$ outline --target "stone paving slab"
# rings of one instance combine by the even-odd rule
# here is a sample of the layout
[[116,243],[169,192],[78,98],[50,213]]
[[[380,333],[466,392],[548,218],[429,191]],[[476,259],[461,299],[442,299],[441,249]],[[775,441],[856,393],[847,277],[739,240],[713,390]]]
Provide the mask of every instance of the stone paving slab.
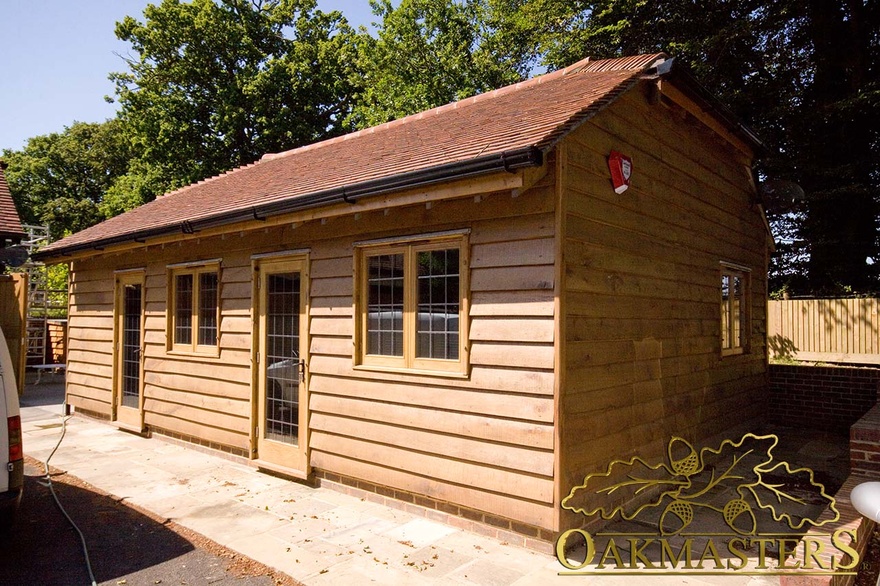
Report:
[[[558,576],[563,567],[553,557],[325,488],[315,488],[262,473],[241,463],[157,438],[148,439],[118,430],[106,423],[78,416],[68,419],[67,435],[50,463],[108,492],[202,534],[219,543],[311,585],[354,583],[548,586],[583,583],[614,586],[634,583],[634,577],[594,576],[586,578]],[[38,459],[44,459],[54,447],[61,432],[59,411],[42,406],[32,409],[23,407],[25,452]],[[769,576],[650,576],[651,584],[757,586],[776,586],[780,579]]]

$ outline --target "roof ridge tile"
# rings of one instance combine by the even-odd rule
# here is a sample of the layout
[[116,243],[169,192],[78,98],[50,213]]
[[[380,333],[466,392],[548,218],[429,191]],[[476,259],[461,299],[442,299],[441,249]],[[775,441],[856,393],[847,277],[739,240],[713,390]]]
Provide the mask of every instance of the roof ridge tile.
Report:
[[[276,153],[266,153],[258,162],[273,160],[335,144],[341,141],[351,140],[363,135],[385,130],[409,123],[414,120],[418,120],[439,115],[447,111],[470,105],[552,81],[574,73],[644,69],[645,65],[640,65],[641,61],[631,58],[607,59],[593,62],[589,56],[565,68],[553,71],[493,90],[481,93],[374,126],[315,143]],[[665,56],[663,53],[639,56],[644,57],[643,61],[652,62],[659,56]],[[614,63],[620,63],[626,67],[615,67]],[[604,64],[604,69],[597,69]]]

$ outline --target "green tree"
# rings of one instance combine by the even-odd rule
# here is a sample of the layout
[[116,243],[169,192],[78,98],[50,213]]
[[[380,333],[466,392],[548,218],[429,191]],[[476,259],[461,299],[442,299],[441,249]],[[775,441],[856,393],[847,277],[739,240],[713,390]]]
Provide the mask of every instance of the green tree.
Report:
[[372,0],[370,4],[375,15],[381,19],[377,26],[377,38],[363,36],[360,43],[359,64],[363,77],[362,87],[351,119],[360,127],[368,127],[513,83],[525,77],[529,68],[518,50],[519,46],[496,34],[491,6],[483,0],[401,0],[396,9],[390,0]]
[[117,38],[131,43],[135,56],[126,60],[130,71],[112,74],[126,132],[139,162],[134,164],[113,198],[126,207],[125,194],[131,189],[142,192],[138,200],[254,161],[265,153],[289,149],[340,133],[351,106],[356,33],[338,12],[327,14],[315,10],[315,0],[194,0],[188,3],[177,0],[163,0],[162,4],[146,6],[143,23],[130,16],[117,24]]
[[559,68],[586,56],[601,58],[664,50],[689,65],[697,79],[759,133],[770,148],[758,171],[765,177],[794,180],[803,186],[808,200],[804,206],[771,210],[771,220],[784,239],[771,265],[771,289],[786,288],[796,294],[866,293],[878,290],[876,265],[880,264],[876,202],[880,193],[880,117],[876,116],[880,98],[880,4],[874,0],[784,0],[769,3],[756,0],[704,0],[696,3],[677,0],[609,0],[589,1],[545,0],[493,0],[497,14],[505,15],[501,27],[524,39],[534,55],[550,68]]
[[127,169],[129,154],[119,121],[111,120],[104,123],[86,123],[76,122],[62,132],[32,137],[22,150],[4,150],[2,156],[9,164],[6,174],[11,193],[24,223],[37,224],[48,224],[53,238],[88,227],[105,217],[101,207],[104,194]]

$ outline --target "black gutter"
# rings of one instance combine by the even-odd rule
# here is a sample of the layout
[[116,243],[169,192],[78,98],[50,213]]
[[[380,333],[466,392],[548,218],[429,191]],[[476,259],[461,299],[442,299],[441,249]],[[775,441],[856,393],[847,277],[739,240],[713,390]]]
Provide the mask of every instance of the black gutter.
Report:
[[81,251],[100,249],[108,246],[178,233],[193,234],[201,230],[245,221],[264,220],[268,217],[340,203],[356,203],[357,199],[397,190],[419,187],[501,171],[513,172],[522,168],[542,166],[544,157],[543,151],[532,145],[518,149],[451,163],[303,195],[279,201],[221,213],[197,220],[185,220],[181,223],[137,231],[50,250],[41,250],[32,255],[35,260],[57,258]]

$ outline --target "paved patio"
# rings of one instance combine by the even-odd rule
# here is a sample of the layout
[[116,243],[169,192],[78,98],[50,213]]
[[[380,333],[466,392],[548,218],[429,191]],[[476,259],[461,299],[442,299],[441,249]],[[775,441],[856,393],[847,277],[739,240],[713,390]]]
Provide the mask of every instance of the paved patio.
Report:
[[[631,584],[633,576],[566,577],[557,575],[563,568],[553,557],[323,487],[314,488],[257,471],[245,463],[229,459],[155,436],[152,440],[121,431],[110,425],[77,415],[68,420],[66,437],[50,463],[117,497],[202,534],[223,545],[281,571],[308,585],[347,583],[525,585],[570,584],[588,579],[590,584]],[[36,386],[29,384],[21,404],[26,454],[43,461],[60,438],[63,389],[57,380]],[[651,576],[651,583],[679,584],[765,585],[780,584],[776,576]],[[797,454],[814,459],[800,465],[831,464],[840,459],[839,449],[827,439],[816,438]]]

